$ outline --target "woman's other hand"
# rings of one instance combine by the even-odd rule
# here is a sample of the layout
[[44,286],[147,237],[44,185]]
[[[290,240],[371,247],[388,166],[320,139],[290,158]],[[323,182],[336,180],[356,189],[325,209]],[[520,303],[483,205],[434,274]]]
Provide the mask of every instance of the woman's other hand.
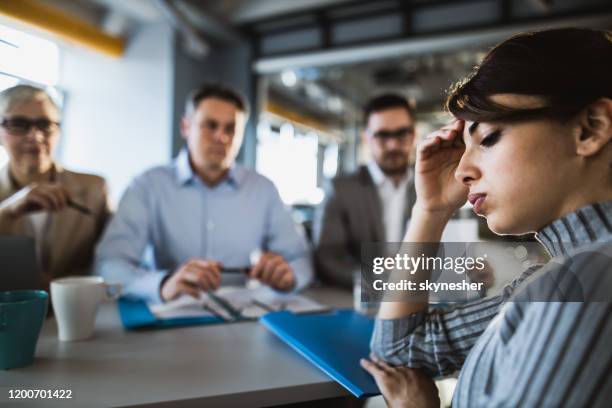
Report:
[[433,380],[428,377],[419,370],[403,367],[392,367],[372,354],[370,356],[371,360],[363,359],[360,362],[361,366],[373,376],[388,406],[394,408],[440,408],[440,402],[438,390]]

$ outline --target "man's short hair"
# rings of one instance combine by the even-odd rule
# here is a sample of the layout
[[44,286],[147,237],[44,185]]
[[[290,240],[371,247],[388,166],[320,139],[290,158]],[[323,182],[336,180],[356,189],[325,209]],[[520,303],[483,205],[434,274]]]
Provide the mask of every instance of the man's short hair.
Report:
[[190,115],[195,111],[202,100],[209,98],[216,98],[234,104],[238,109],[248,115],[248,107],[244,96],[240,93],[231,88],[221,84],[215,84],[207,83],[209,84],[204,84],[192,90],[187,97],[185,108],[185,115]]
[[395,108],[401,108],[405,109],[411,118],[414,118],[414,110],[406,98],[398,94],[387,93],[389,94],[385,94],[379,95],[369,100],[366,104],[363,110],[363,116],[364,124],[366,127],[371,114],[382,111]]

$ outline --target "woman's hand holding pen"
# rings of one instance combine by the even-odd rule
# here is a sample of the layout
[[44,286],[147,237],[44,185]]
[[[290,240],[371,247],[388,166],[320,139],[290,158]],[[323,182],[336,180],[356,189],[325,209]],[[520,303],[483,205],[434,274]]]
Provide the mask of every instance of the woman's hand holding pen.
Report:
[[189,295],[195,298],[199,298],[201,291],[215,290],[220,286],[221,276],[221,265],[219,262],[200,259],[191,259],[180,266],[178,270],[175,272],[163,282],[161,290],[161,296],[164,301],[172,300],[183,294]]
[[65,188],[58,184],[48,183],[35,183],[21,189],[2,203],[2,210],[7,212],[10,216],[17,218],[31,212],[43,210],[44,211],[61,211],[69,205],[70,199],[70,194]]
[[456,120],[429,135],[417,146],[417,153],[415,167],[415,185],[417,196],[416,205],[420,210],[431,213],[436,213],[448,217],[465,203],[467,199],[468,190],[466,186],[455,179],[455,172],[465,150],[465,146],[462,140],[462,136],[465,122],[461,120]]
[[250,274],[250,277],[270,286],[275,289],[282,291],[290,291],[295,285],[295,276],[291,267],[282,256],[269,252],[265,252],[260,258],[253,268]]

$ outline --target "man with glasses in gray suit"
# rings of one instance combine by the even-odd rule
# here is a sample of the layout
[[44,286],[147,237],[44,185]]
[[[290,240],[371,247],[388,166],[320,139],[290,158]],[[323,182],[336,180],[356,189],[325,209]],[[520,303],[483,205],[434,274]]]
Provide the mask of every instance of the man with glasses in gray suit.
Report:
[[404,97],[394,94],[384,94],[371,99],[364,108],[364,120],[365,128],[362,133],[362,140],[370,150],[372,158],[368,164],[360,167],[355,173],[335,178],[317,215],[315,222],[315,258],[319,279],[328,284],[349,288],[353,286],[353,274],[360,271],[361,244],[367,242],[398,242],[402,240],[415,198],[413,168],[408,164],[415,139],[415,121],[413,109]]

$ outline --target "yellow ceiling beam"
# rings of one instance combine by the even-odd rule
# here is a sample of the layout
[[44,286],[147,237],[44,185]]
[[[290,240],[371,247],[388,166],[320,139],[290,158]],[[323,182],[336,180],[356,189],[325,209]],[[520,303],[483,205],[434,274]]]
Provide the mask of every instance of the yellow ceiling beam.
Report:
[[274,102],[268,101],[265,105],[264,110],[271,113],[284,118],[292,122],[308,127],[316,129],[321,131],[325,131],[328,127],[323,123],[316,119],[312,118],[308,116],[288,109]]
[[37,0],[0,0],[0,15],[48,32],[68,42],[86,47],[92,50],[114,57],[119,57],[123,55],[125,47],[125,39],[107,34],[94,25],[87,23],[52,6]]

